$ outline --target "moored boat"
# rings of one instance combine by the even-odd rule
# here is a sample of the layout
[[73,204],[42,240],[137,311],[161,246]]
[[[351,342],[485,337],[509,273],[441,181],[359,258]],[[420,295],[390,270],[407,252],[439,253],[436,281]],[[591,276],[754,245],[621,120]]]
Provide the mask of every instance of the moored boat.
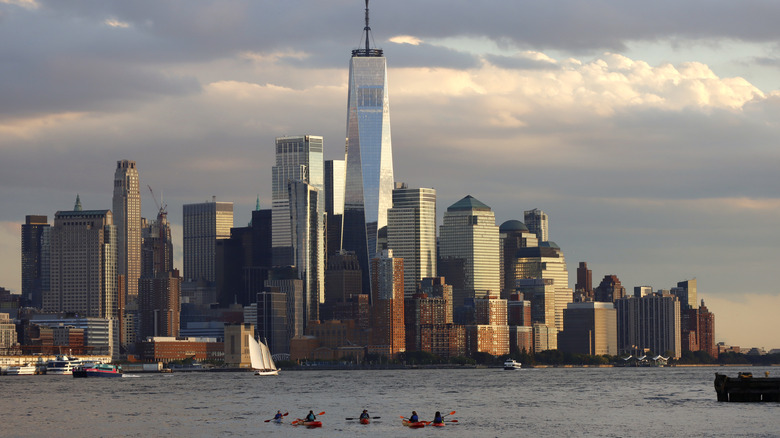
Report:
[[82,364],[82,361],[78,358],[65,355],[57,355],[55,359],[47,362],[46,367],[46,374],[65,375],[71,375],[76,367]]
[[504,370],[513,370],[520,369],[521,367],[521,363],[511,359],[507,359],[503,364]]
[[18,366],[14,366],[6,368],[5,373],[8,375],[34,375],[36,372],[36,365],[24,364]]
[[766,377],[753,377],[752,373],[739,373],[738,378],[733,378],[716,372],[714,384],[718,401],[735,402],[780,402],[780,378],[774,377],[769,377],[769,372],[766,372]]

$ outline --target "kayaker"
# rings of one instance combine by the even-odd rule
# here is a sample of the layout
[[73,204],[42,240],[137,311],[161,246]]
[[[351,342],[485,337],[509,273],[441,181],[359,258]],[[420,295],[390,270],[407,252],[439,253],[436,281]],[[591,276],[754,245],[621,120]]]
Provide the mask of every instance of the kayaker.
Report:
[[360,413],[359,419],[369,419],[370,417],[366,409],[365,408],[361,414]]
[[434,424],[439,424],[443,423],[443,419],[440,412],[438,410],[435,414],[435,417],[433,421]]
[[281,420],[283,417],[283,413],[282,415],[281,411],[277,411],[276,415],[274,416],[274,420]]
[[413,410],[412,414],[409,419],[409,422],[414,423],[415,423],[419,422],[419,418],[417,412]]
[[316,420],[316,416],[314,415],[312,410],[310,410],[308,414],[305,418],[305,421],[309,422],[314,421]]

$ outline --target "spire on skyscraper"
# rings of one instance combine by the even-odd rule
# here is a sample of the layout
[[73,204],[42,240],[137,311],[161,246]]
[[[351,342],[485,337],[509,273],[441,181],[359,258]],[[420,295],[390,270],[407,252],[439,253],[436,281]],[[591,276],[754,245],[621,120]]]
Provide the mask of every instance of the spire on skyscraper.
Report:
[[77,196],[76,201],[74,207],[74,211],[83,211],[79,195],[78,193]]
[[368,6],[369,0],[366,0],[365,17],[365,24],[361,38],[361,43],[363,42],[363,38],[365,38],[364,49],[356,49],[352,51],[352,57],[380,57],[384,55],[382,49],[376,49],[378,48],[370,49],[370,40],[372,40],[371,29],[369,25],[369,10]]

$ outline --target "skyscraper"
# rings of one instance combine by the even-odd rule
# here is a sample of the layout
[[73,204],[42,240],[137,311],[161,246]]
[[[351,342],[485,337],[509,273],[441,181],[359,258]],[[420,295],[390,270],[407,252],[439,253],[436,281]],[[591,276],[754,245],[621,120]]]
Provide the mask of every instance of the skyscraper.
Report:
[[292,227],[291,231],[293,255],[293,264],[297,271],[299,279],[303,280],[304,286],[304,312],[305,322],[319,320],[319,305],[324,302],[324,290],[325,286],[324,243],[323,217],[320,199],[321,190],[303,181],[289,181],[289,216]]
[[328,262],[328,258],[341,251],[344,203],[345,177],[345,160],[327,160],[325,164],[324,176],[325,180],[324,201],[327,218],[326,225],[326,253],[325,251],[326,265]]
[[137,299],[138,291],[138,279],[141,275],[141,202],[139,184],[139,176],[135,161],[125,160],[119,160],[117,164],[114,177],[113,208],[114,225],[117,231],[117,275],[124,275],[124,288],[126,296],[126,302],[129,307],[133,307]]
[[373,345],[369,347],[369,351],[390,357],[394,356],[405,351],[404,298],[403,280],[404,276],[404,263],[403,259],[393,257],[393,250],[385,250],[372,260],[372,331]]
[[116,250],[116,229],[113,223],[113,216],[111,210],[83,210],[78,197],[73,211],[59,211],[55,214],[54,223],[50,233],[50,289],[44,292],[42,308],[44,312],[62,312],[75,313],[82,317],[95,317],[109,320],[112,354],[116,353],[119,340],[119,298],[117,293]]
[[489,290],[498,295],[500,289],[499,248],[499,228],[495,223],[495,216],[490,207],[469,195],[449,207],[444,215],[443,224],[440,228],[439,250],[441,262],[462,266],[463,276],[457,280],[445,274],[445,278],[453,287],[453,299],[455,307],[464,305],[464,299],[483,298]]
[[434,189],[426,188],[410,189],[403,183],[397,183],[393,193],[393,207],[387,211],[388,218],[387,233],[388,248],[393,250],[394,256],[404,258],[404,291],[407,298],[415,294],[418,282],[424,278],[433,277],[437,274],[436,265],[436,193]]
[[347,117],[346,180],[342,248],[356,253],[362,269],[364,291],[370,291],[370,261],[376,256],[378,249],[378,232],[387,225],[387,210],[392,207],[393,171],[386,61],[382,49],[370,48],[371,32],[369,25],[368,1],[366,1],[364,33],[365,43],[363,48],[353,50],[350,63]]
[[322,193],[324,189],[323,160],[323,138],[319,136],[306,135],[276,137],[275,146],[276,165],[272,167],[272,239],[273,265],[278,266],[294,265],[292,232],[290,218],[290,206],[288,185],[292,181],[302,181],[312,186]]
[[539,242],[545,242],[549,240],[548,229],[548,217],[544,212],[538,209],[533,209],[524,212],[524,218],[525,224],[531,232],[536,234]]
[[44,277],[48,277],[49,273],[43,270],[43,236],[45,231],[50,227],[47,220],[47,216],[28,215],[25,220],[25,224],[22,225],[21,230],[22,299],[26,306],[31,306],[37,308],[41,308],[42,304],[43,283]]
[[184,279],[194,281],[204,280],[210,282],[216,282],[216,240],[230,238],[230,230],[233,225],[233,202],[217,202],[214,196],[210,202],[183,205],[183,259]]

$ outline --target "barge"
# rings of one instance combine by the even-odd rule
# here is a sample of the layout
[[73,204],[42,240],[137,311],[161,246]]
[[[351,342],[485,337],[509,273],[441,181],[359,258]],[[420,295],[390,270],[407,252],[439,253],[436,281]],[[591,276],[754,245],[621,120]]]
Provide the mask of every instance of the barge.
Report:
[[753,377],[751,373],[740,372],[736,378],[726,376],[725,374],[716,373],[714,383],[718,402],[780,402],[780,378],[774,377],[769,377],[768,371],[765,377]]

